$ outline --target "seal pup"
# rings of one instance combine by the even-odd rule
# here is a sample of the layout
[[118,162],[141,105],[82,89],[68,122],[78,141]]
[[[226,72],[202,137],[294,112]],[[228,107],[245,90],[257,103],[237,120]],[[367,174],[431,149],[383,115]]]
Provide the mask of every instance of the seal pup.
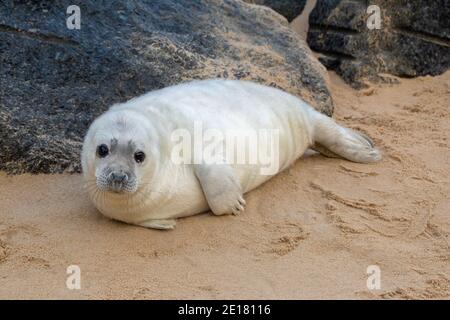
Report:
[[[114,105],[92,123],[85,138],[82,153],[82,168],[87,191],[94,204],[105,216],[128,223],[155,229],[174,229],[176,218],[189,216],[210,210],[216,215],[237,214],[243,211],[246,203],[242,195],[255,188],[289,166],[310,147],[328,156],[338,156],[355,162],[368,163],[380,160],[382,156],[367,136],[341,126],[332,119],[320,113],[298,98],[281,90],[246,81],[213,79],[189,82],[150,92],[127,102]],[[237,151],[231,139],[227,139],[228,132],[235,132],[234,138],[242,138],[246,132],[263,132],[267,138],[253,140],[235,153],[248,155],[261,154],[262,149],[273,151],[272,164],[261,161],[235,162],[223,150]],[[214,161],[205,161],[204,150],[200,148],[189,150],[192,146],[179,138],[209,131],[209,141],[213,135],[215,142],[205,146],[214,156]],[[180,144],[186,148],[179,152]],[[176,155],[185,160],[180,162]]]

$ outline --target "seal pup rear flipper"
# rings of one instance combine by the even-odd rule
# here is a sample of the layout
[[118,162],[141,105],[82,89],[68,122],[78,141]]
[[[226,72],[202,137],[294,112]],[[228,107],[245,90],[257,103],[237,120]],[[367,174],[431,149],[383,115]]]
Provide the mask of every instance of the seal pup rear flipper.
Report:
[[317,151],[326,156],[331,157],[341,157],[354,162],[363,163],[370,163],[379,161],[381,158],[381,153],[374,145],[373,141],[366,135],[345,127],[339,125],[332,119],[314,110],[310,114],[313,125],[313,134],[312,136],[314,144],[310,147],[314,150]]

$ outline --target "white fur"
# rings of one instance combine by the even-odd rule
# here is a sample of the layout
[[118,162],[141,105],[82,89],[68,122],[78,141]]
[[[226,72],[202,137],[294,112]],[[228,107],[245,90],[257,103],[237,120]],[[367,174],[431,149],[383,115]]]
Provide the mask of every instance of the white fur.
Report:
[[[199,179],[203,181],[201,173],[196,175],[195,166],[187,164],[175,165],[169,157],[173,143],[170,139],[171,133],[176,129],[183,128],[192,131],[194,121],[202,121],[204,129],[211,128],[220,130],[239,129],[278,129],[280,133],[279,138],[279,172],[289,166],[317,141],[339,155],[362,153],[362,156],[355,156],[350,160],[365,162],[375,161],[379,155],[376,150],[366,145],[360,146],[363,142],[325,116],[320,114],[301,100],[294,96],[277,89],[243,81],[221,80],[206,80],[186,83],[151,92],[122,104],[115,105],[93,123],[85,139],[82,157],[83,170],[90,194],[97,208],[106,216],[123,221],[148,227],[165,229],[174,227],[174,218],[192,215],[206,211],[211,207],[205,197],[204,188],[221,188],[227,190],[228,185],[222,184],[222,170],[215,170],[217,185],[200,184]],[[95,159],[95,149],[100,137],[113,135],[120,139],[134,139],[142,142],[152,155],[147,164],[143,165],[138,174],[142,184],[134,195],[126,195],[107,193],[99,194],[92,182],[99,162]],[[233,165],[231,174],[237,177],[236,195],[229,194],[238,208],[241,204],[239,191],[246,193],[272,177],[260,174],[259,165],[247,166]],[[120,131],[116,129],[118,121],[128,128]],[[225,213],[226,209],[220,202],[217,207],[223,206],[225,210],[212,210],[217,214]],[[367,152],[375,152],[378,154],[369,156]]]

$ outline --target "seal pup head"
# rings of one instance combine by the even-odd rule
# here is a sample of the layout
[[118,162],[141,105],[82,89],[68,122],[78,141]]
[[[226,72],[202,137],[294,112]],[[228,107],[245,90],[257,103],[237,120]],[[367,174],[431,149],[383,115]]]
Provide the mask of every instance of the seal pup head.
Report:
[[119,111],[109,111],[95,120],[88,131],[83,145],[82,158],[82,167],[87,187],[91,193],[105,192],[111,194],[129,196],[137,192],[140,187],[155,173],[158,154],[157,137],[152,126],[142,115],[130,110],[121,110]]

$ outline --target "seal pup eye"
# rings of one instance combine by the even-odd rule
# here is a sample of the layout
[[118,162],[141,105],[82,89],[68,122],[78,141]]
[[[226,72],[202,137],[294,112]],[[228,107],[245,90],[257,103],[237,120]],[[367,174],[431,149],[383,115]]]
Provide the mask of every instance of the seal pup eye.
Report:
[[97,153],[100,158],[104,158],[105,157],[109,154],[109,150],[107,146],[105,144],[101,144],[97,149]]
[[141,151],[137,151],[136,153],[135,151],[134,158],[137,163],[140,163],[144,161],[145,157],[145,153]]

